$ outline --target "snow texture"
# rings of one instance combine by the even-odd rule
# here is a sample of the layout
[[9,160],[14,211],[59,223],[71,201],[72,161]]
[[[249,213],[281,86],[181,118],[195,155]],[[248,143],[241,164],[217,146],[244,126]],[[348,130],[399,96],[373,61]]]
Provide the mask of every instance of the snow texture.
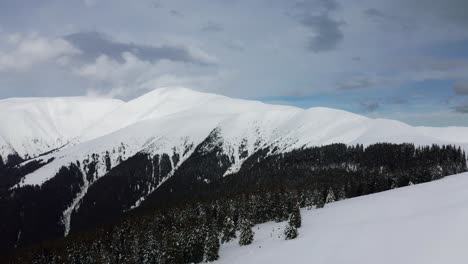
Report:
[[428,183],[410,186],[389,191],[327,204],[323,209],[302,210],[302,226],[297,239],[285,241],[283,233],[286,223],[277,223],[271,222],[254,227],[255,235],[254,241],[251,245],[240,247],[235,240],[222,246],[218,264],[255,264],[312,263],[316,264],[367,263],[393,264],[398,263],[412,263],[437,264],[441,263],[460,264],[468,262],[468,230],[467,226],[468,218],[468,172]]

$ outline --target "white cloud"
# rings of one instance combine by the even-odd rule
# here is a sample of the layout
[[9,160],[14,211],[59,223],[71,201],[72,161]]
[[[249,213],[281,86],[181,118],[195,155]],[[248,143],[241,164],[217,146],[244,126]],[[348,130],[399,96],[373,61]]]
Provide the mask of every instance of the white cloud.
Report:
[[6,50],[0,50],[0,72],[13,71],[23,71],[29,69],[35,65],[44,63],[65,57],[77,54],[80,52],[64,40],[59,38],[49,38],[41,36],[37,34],[11,34],[0,39],[0,41],[5,43]]
[[197,60],[203,62],[207,64],[215,64],[219,63],[218,59],[214,56],[211,55],[200,49],[195,47],[190,46],[186,48],[188,49],[189,53],[194,60]]
[[221,73],[210,71],[204,71],[188,63],[175,62],[167,60],[162,60],[152,63],[147,61],[141,60],[131,53],[127,52],[122,54],[123,62],[119,62],[107,56],[103,55],[98,57],[94,63],[87,64],[75,69],[74,73],[93,82],[93,86],[88,90],[88,94],[98,94],[113,97],[128,98],[154,89],[158,87],[171,86],[185,86],[197,88],[201,90],[212,87],[214,82],[226,77],[227,73]]

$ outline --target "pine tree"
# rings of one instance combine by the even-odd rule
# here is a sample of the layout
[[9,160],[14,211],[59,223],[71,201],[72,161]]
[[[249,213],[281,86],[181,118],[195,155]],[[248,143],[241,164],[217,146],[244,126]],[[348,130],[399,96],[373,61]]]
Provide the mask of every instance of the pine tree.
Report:
[[329,203],[337,201],[336,200],[336,198],[334,192],[332,188],[331,187],[328,191],[325,203]]
[[143,248],[141,253],[142,255],[142,264],[151,264],[156,263],[157,257],[158,253],[159,255],[159,250],[158,245],[154,236],[152,232],[148,232],[144,237],[145,240]]
[[344,185],[343,187],[340,187],[337,194],[337,197],[336,197],[338,201],[346,199],[346,193]]
[[208,231],[206,237],[204,252],[204,261],[207,262],[211,262],[216,260],[219,258],[219,254],[220,244],[218,233],[213,224],[210,229]]
[[254,237],[254,233],[252,230],[252,225],[251,221],[245,218],[243,218],[240,225],[240,234],[239,243],[241,246],[246,245],[248,245],[252,243]]
[[293,211],[290,215],[289,220],[284,232],[286,241],[287,240],[294,239],[298,236],[298,231],[297,229],[301,227],[301,219],[300,210],[298,206],[296,206],[293,210]]
[[221,243],[225,243],[230,241],[236,238],[236,234],[235,225],[233,219],[229,217],[226,217],[222,228],[222,232]]
[[302,221],[301,220],[301,216],[299,206],[296,206],[293,210],[293,211],[290,216],[290,220],[289,221],[292,226],[296,228],[300,228],[301,226]]
[[298,232],[297,228],[291,225],[291,223],[288,223],[284,232],[285,236],[285,239],[288,240],[294,239],[298,236]]
[[160,251],[160,255],[158,256],[157,263],[163,264],[182,263],[183,263],[181,251],[179,248],[178,244],[173,235],[174,231],[175,230],[165,230],[162,237],[163,238],[163,242],[161,245]]
[[314,202],[316,206],[316,208],[323,208],[325,204],[325,201],[323,196],[319,191],[315,190],[314,191],[313,195],[314,199]]
[[185,235],[181,236],[179,241],[182,246],[183,244],[183,250],[185,257],[185,262],[192,262],[197,263],[203,260],[205,244],[206,238],[207,230],[203,225],[202,227],[198,226],[194,226],[190,229],[187,229]]

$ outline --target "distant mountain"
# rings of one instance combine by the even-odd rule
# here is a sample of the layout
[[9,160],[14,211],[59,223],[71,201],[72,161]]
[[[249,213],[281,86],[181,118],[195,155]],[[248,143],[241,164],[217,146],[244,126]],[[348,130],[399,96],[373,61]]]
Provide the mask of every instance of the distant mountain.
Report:
[[110,99],[83,98],[41,98],[9,99],[0,101],[0,111],[3,117],[0,129],[0,155],[5,162],[9,155],[17,155],[25,160],[49,152],[53,152],[38,159],[44,160],[55,158],[54,162],[23,178],[19,186],[39,184],[49,179],[63,166],[85,158],[92,154],[97,154],[103,158],[108,151],[112,167],[138,152],[173,155],[178,154],[182,160],[213,131],[217,131],[225,152],[233,159],[234,164],[226,173],[235,172],[246,158],[260,148],[273,147],[281,152],[308,146],[324,145],[332,143],[354,144],[359,143],[366,145],[378,142],[388,142],[397,143],[410,142],[418,145],[437,144],[445,144],[468,145],[468,127],[433,128],[427,127],[413,127],[397,121],[382,119],[372,119],[344,111],[320,107],[304,109],[289,106],[271,105],[255,101],[234,99],[218,95],[198,92],[184,88],[161,88],[128,102]]
[[93,125],[105,115],[124,103],[120,100],[79,97],[63,98],[16,98],[0,100],[1,125],[0,126],[0,155],[6,162],[9,155],[17,155],[24,159],[32,158],[44,153],[69,145],[77,144],[77,138],[89,127]]
[[178,192],[174,189],[190,190],[199,184],[208,184],[237,173],[247,166],[273,155],[282,155],[312,147],[336,143],[368,145],[381,142],[396,143],[412,143],[418,145],[454,145],[468,150],[468,128],[443,128],[413,127],[397,121],[381,119],[372,119],[344,111],[321,107],[305,109],[230,98],[218,95],[198,92],[183,88],[161,88],[128,102],[110,99],[66,98],[9,99],[0,101],[0,199],[0,218],[5,219],[0,235],[0,247],[9,249],[46,239],[66,235],[71,231],[92,227],[94,223],[108,219],[117,218],[123,213],[140,206],[151,196],[153,201]]

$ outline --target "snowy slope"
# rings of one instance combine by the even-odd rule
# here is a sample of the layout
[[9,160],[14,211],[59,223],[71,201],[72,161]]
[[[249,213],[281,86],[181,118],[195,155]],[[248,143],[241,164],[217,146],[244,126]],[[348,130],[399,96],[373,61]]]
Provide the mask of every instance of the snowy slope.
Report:
[[111,99],[76,97],[70,97],[68,98],[16,98],[0,100],[0,156],[5,158],[10,154],[16,153],[23,158],[33,157],[48,151],[59,148],[75,139],[87,128],[96,122],[103,116],[123,103],[122,101]]
[[[416,128],[397,121],[380,119],[372,119],[344,111],[320,107],[307,109],[286,106],[270,105],[255,101],[234,99],[217,95],[198,92],[184,88],[162,88],[120,105],[96,121],[86,129],[82,130],[77,138],[80,144],[46,156],[42,159],[54,157],[54,161],[24,178],[21,185],[40,184],[54,176],[61,166],[66,166],[73,162],[83,160],[93,154],[98,154],[102,159],[107,151],[111,153],[112,166],[141,151],[153,154],[166,153],[170,155],[177,152],[183,160],[191,154],[191,150],[205,139],[216,128],[219,132],[224,151],[233,159],[233,165],[225,174],[236,172],[246,158],[260,148],[271,147],[278,147],[279,151],[286,151],[304,146],[323,145],[332,143],[363,144],[370,144],[378,142],[392,142],[396,143],[411,142],[418,144],[456,144],[466,147],[468,143],[468,128]],[[98,166],[98,177],[103,176],[105,172],[101,161],[100,171]],[[248,156],[240,158],[240,151],[248,151]],[[72,137],[77,134],[67,134]],[[189,148],[188,152],[182,151]]]
[[433,182],[406,187],[389,191],[328,204],[322,209],[302,210],[302,226],[299,230],[299,237],[293,240],[285,241],[282,234],[286,223],[267,223],[254,227],[255,237],[253,244],[241,247],[234,241],[222,246],[220,253],[220,260],[214,263],[225,264],[265,264],[304,263],[326,264],[357,263],[378,263],[382,264],[409,263],[437,264],[441,263],[460,264],[468,262],[468,252],[466,248],[468,241],[468,172]]

